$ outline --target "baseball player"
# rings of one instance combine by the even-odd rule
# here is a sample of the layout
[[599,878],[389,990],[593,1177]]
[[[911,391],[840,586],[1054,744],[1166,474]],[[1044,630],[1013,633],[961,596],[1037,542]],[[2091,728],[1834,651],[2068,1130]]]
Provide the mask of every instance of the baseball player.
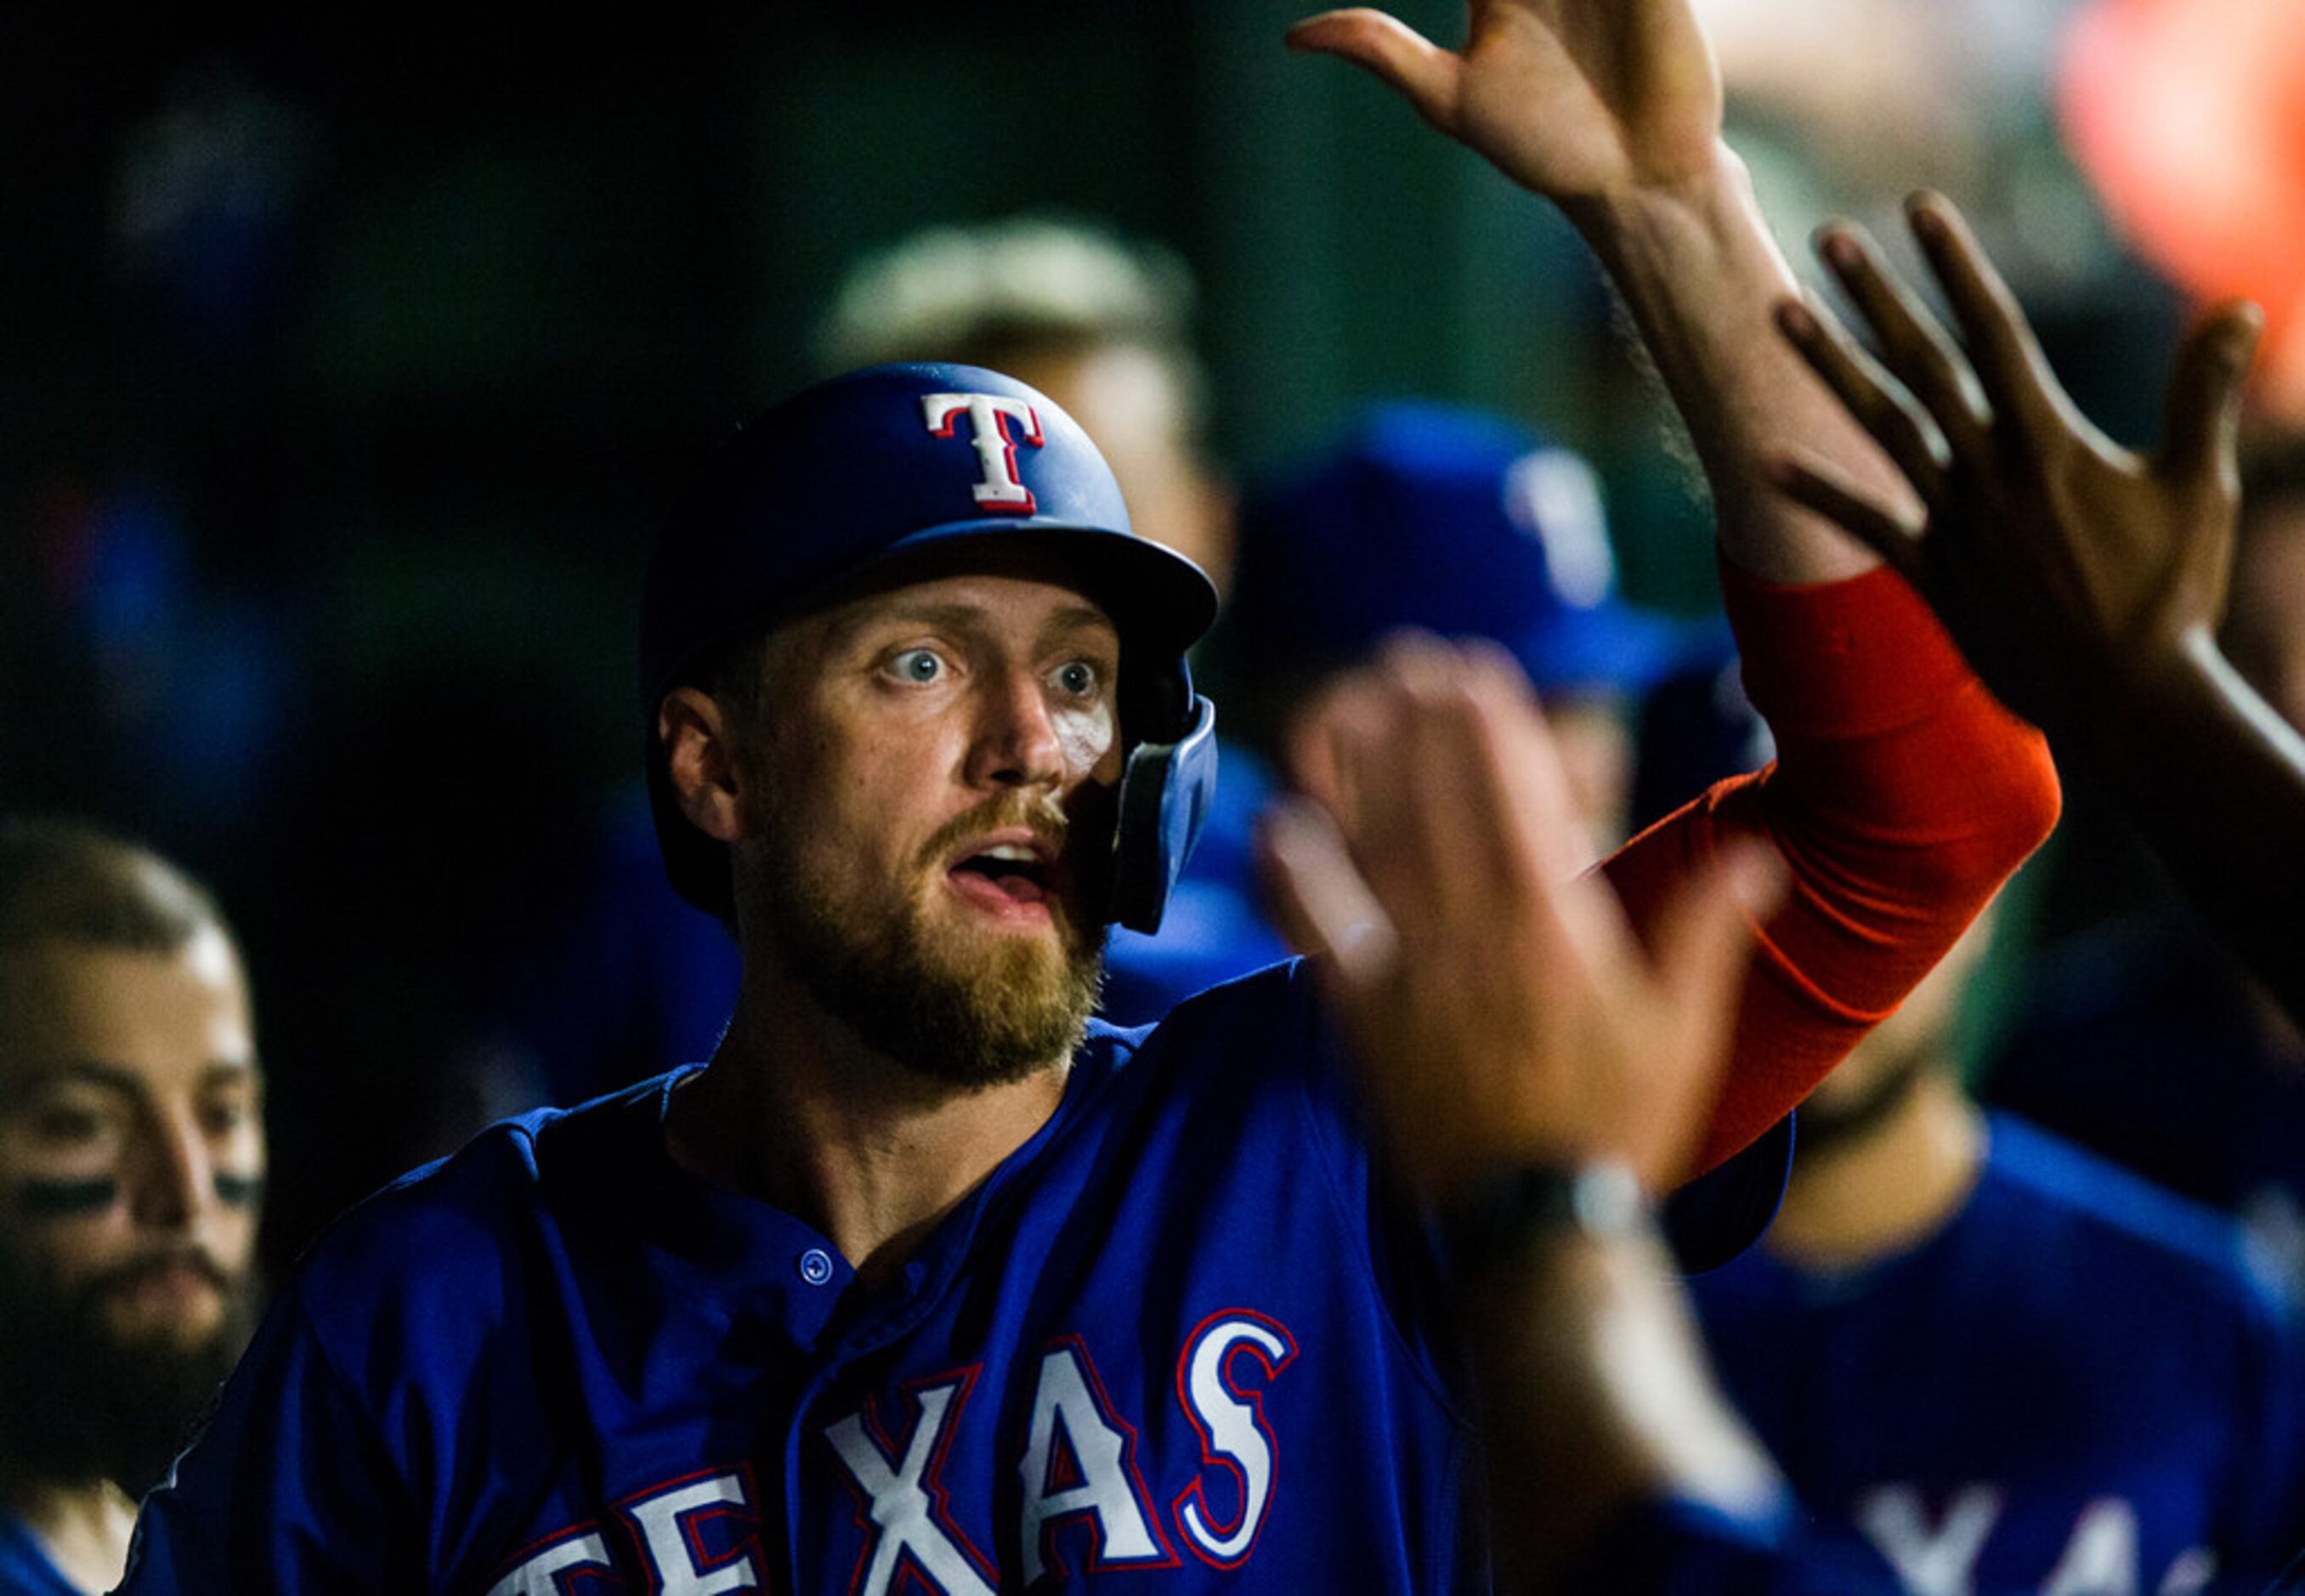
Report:
[[1721,1380],[1819,1519],[1871,1541],[1895,1573],[1860,1590],[2259,1592],[2292,1549],[2305,1500],[2305,1344],[2281,1294],[2254,1263],[2239,1228],[2006,1113],[1984,1114],[1961,1090],[1949,1036],[1961,989],[1984,951],[1983,921],[1802,1106],[1800,1142],[1783,1207],[1764,1244],[1691,1285]]
[[[1797,436],[1861,474],[1891,475],[1765,320],[1790,281],[1725,151],[1703,41],[1679,0],[1479,8],[1463,52],[1441,52],[1370,13],[1315,18],[1293,38],[1385,71],[1426,116],[1571,212],[1617,276],[1710,463],[1755,700],[1776,722],[1776,769],[1713,792],[1618,853],[1609,880],[1671,979],[1624,1019],[1641,1040],[1604,1055],[1629,1079],[1675,1074],[1715,988],[1741,970],[1714,891],[1739,839],[1767,838],[1795,879],[1743,982],[1724,1088],[1689,1136],[1673,1117],[1634,1139],[1537,1065],[1588,1040],[1546,989],[1613,991],[1635,938],[1599,962],[1544,904],[1572,843],[1530,800],[1550,745],[1496,663],[1411,645],[1306,726],[1290,772],[1331,827],[1370,912],[1289,917],[1320,957],[1219,987],[1136,1032],[1091,1021],[1101,925],[1153,926],[1207,799],[1212,717],[1185,664],[1215,601],[1196,567],[1133,534],[1109,471],[1073,421],[1033,388],[980,367],[876,366],[803,391],[729,439],[668,517],[642,608],[645,752],[671,879],[736,925],[744,962],[737,1009],[714,1057],[588,1105],[508,1121],[348,1214],[306,1258],[173,1481],[147,1499],[127,1591],[996,1591],[1139,1577],[1153,1588],[1480,1590],[1488,1559],[1447,1306],[1450,1253],[1561,1210],[1595,1159],[1621,1159],[1650,1192],[1736,1161],[1938,955],[2054,820],[2054,781],[2037,738],[1993,705],[1896,579],[1764,483],[1764,463]],[[1412,1066],[1437,1059],[1493,1139],[1428,1164]],[[1322,890],[1275,854],[1280,892],[1301,908]],[[1756,1212],[1730,1192],[1721,1223],[1748,1235]]]
[[[2043,973],[1992,1059],[1985,1087],[1989,1098],[2183,1193],[2241,1215],[2305,1281],[2305,1035],[2194,914],[2170,901],[2148,899],[2139,912],[2055,945],[2038,964]],[[2241,459],[2241,499],[2230,555],[2229,602],[2217,634],[2238,685],[2265,700],[2258,724],[2277,735],[2305,726],[2305,433],[2282,442],[2276,432]],[[2068,851],[2060,876],[2077,879],[2077,857]],[[2292,941],[2284,927],[2267,947],[2284,950]],[[2225,888],[2219,900],[2242,901]]]
[[[1021,213],[986,223],[924,228],[862,259],[845,274],[814,337],[824,376],[862,366],[932,359],[994,367],[1046,393],[1091,432],[1111,465],[1138,533],[1187,555],[1222,588],[1233,549],[1229,493],[1205,439],[1205,373],[1187,333],[1194,286],[1180,259],[1078,219]],[[636,769],[600,818],[575,904],[543,945],[524,954],[522,975],[501,1002],[491,1052],[517,1059],[537,1080],[540,1099],[575,1102],[658,1073],[666,1060],[709,1052],[732,1007],[738,978],[737,951],[720,928],[675,896],[665,881],[643,786]],[[1286,955],[1272,931],[1259,926],[1258,958],[1227,963],[1219,972],[1230,976]],[[1191,920],[1200,895],[1191,877],[1171,896],[1170,925]],[[1213,825],[1204,837],[1198,873],[1229,832]],[[1228,779],[1218,802],[1231,807],[1242,784]]]
[[207,892],[157,856],[82,823],[0,819],[0,1592],[11,1596],[63,1596],[112,1588],[122,1574],[137,1498],[159,1478],[240,1354],[252,1321],[252,1260],[264,1163],[259,1083],[245,978],[231,935]]

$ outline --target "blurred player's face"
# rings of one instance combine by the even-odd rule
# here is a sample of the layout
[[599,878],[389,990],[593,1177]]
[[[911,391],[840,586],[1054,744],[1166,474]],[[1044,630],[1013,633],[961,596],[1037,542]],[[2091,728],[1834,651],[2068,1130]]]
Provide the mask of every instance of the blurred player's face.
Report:
[[742,851],[775,957],[872,1046],[917,1070],[967,1086],[1014,1079],[1069,1055],[1096,998],[1103,936],[1094,903],[1099,850],[1109,849],[1112,794],[1123,765],[1116,703],[1119,641],[1105,614],[1070,588],[1020,578],[974,574],[916,582],[795,623],[771,638],[765,664],[769,723],[755,768],[755,836]]
[[1003,352],[991,364],[1050,396],[1095,440],[1115,474],[1136,531],[1184,555],[1204,569],[1221,591],[1228,589],[1235,556],[1232,499],[1192,441],[1185,396],[1174,370],[1153,352],[1125,342],[1061,350],[1028,348]]
[[[250,1006],[238,958],[222,932],[208,929],[176,953],[156,954],[56,941],[0,958],[0,1424],[13,1431],[56,1428],[27,1415],[56,1407],[74,1436],[32,1436],[31,1446],[57,1445],[56,1460],[108,1465],[110,1450],[148,1454],[180,1430],[237,1354],[249,1319],[251,1265],[265,1157]],[[24,1436],[7,1435],[9,1450],[22,1453]]]

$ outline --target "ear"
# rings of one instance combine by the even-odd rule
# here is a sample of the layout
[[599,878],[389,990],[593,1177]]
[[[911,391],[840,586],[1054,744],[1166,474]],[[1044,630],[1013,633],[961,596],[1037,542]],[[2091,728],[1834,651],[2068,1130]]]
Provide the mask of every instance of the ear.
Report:
[[657,734],[665,751],[668,778],[685,817],[708,836],[723,843],[734,843],[747,833],[741,766],[734,745],[729,716],[722,704],[700,688],[684,685],[667,694],[658,710]]

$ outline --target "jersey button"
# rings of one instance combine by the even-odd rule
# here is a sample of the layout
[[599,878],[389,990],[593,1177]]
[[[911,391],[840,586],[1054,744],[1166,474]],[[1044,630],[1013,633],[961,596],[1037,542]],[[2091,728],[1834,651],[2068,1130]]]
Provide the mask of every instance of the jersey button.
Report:
[[801,1278],[810,1286],[823,1286],[831,1279],[835,1272],[833,1261],[827,1252],[820,1248],[810,1248],[799,1255],[796,1267]]

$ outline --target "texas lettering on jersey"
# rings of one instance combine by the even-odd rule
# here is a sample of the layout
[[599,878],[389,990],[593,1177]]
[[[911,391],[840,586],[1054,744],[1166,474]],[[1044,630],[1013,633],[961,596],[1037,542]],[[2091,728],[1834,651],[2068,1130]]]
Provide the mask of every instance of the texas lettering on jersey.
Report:
[[[1883,1485],[1867,1491],[1855,1505],[1852,1519],[1889,1563],[1910,1596],[1969,1596],[1979,1588],[1977,1572],[2004,1515],[2004,1492],[1989,1483],[1964,1485],[1933,1506],[1927,1495],[1909,1485]],[[2043,1596],[2199,1596],[2217,1572],[2216,1557],[2208,1548],[2191,1547],[2158,1571],[2140,1569],[2139,1515],[2131,1502],[2116,1495],[2092,1500],[2082,1509],[2054,1566],[2038,1587]]]
[[[1276,1500],[1278,1446],[1264,1417],[1261,1395],[1297,1356],[1295,1337],[1275,1319],[1238,1308],[1212,1314],[1194,1330],[1176,1362],[1175,1397],[1201,1440],[1198,1468],[1171,1498],[1158,1497],[1139,1471],[1136,1427],[1114,1405],[1083,1337],[1060,1337],[1040,1352],[1022,1432],[996,1440],[1003,1464],[1020,1487],[1015,1527],[1022,1585],[1080,1570],[1176,1567],[1186,1553],[1222,1570],[1247,1562]],[[942,1464],[970,1422],[969,1400],[982,1371],[973,1366],[910,1380],[886,1403],[876,1396],[821,1428],[817,1438],[854,1500],[861,1542],[846,1589],[858,1596],[914,1589],[948,1596],[993,1596],[1003,1578],[991,1556],[965,1530],[942,1479]],[[567,1527],[525,1549],[488,1596],[561,1596],[621,1586],[610,1537],[637,1550],[653,1592],[685,1596],[770,1591],[753,1468],[739,1463],[647,1485],[617,1501],[605,1520]],[[989,1520],[991,1503],[967,1516]]]

